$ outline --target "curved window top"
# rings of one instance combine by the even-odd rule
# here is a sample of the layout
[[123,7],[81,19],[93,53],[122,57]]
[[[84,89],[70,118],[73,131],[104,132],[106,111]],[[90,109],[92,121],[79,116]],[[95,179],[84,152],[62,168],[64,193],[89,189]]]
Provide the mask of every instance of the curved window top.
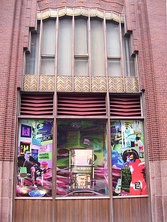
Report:
[[79,16],[92,17],[96,17],[108,20],[112,20],[118,22],[124,22],[124,16],[122,13],[121,15],[116,13],[117,12],[106,11],[102,11],[98,9],[88,9],[81,7],[79,8],[62,8],[58,10],[54,10],[50,9],[45,11],[41,11],[37,13],[37,19],[39,20],[43,19],[42,20],[50,18],[53,18],[65,16]]

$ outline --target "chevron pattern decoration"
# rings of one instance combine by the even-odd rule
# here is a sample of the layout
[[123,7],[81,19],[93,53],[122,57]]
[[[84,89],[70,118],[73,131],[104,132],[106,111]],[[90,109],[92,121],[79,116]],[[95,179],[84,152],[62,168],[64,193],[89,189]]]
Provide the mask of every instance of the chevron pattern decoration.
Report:
[[90,77],[74,77],[74,91],[77,92],[89,92],[90,90]]
[[125,91],[129,93],[129,92],[136,93],[134,92],[139,92],[139,86],[138,77],[125,77]]
[[[78,92],[106,92],[107,90],[107,86],[106,77],[76,77],[72,78],[71,76],[57,76],[57,91],[60,92],[73,92],[71,91]],[[40,75],[42,76],[34,75],[25,75],[23,79],[23,90],[26,91],[54,91],[56,90],[55,81],[55,76],[53,75]],[[109,92],[116,93],[125,93],[123,92],[132,93],[138,93],[139,91],[139,82],[138,77],[108,77],[108,82]]]
[[92,90],[92,92],[106,92],[107,90],[106,77],[92,77],[91,80],[92,80],[91,84]]
[[108,78],[109,84],[109,92],[120,92],[118,93],[124,92],[124,83],[123,79],[124,81],[123,77],[110,77]]
[[35,75],[25,75],[23,81],[23,90],[26,91],[37,91],[38,89],[38,80],[39,76]]
[[58,76],[57,79],[57,91],[60,92],[71,92],[72,90],[72,77],[66,76]]
[[55,89],[55,76],[53,75],[48,76],[44,75],[41,75],[40,78],[39,87],[39,91],[54,91]]

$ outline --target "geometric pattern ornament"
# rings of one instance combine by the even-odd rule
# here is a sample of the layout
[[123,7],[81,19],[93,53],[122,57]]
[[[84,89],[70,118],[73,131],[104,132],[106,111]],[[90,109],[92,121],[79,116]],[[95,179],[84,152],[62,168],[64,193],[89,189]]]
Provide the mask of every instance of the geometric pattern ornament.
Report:
[[[107,82],[106,77],[91,77],[85,76],[87,77],[79,76],[81,77],[61,76],[57,76],[56,80],[54,75],[24,75],[23,80],[23,90],[26,91],[56,91],[56,86],[58,92],[107,92]],[[139,91],[139,81],[138,77],[108,77],[108,88],[109,92],[116,93],[125,93],[123,92],[132,93],[138,93]],[[57,83],[54,82],[57,80]]]
[[37,91],[38,89],[38,80],[39,76],[35,75],[24,75],[23,84],[23,90],[26,91]]
[[117,93],[117,92],[119,93],[124,92],[124,84],[123,77],[110,77],[108,78],[109,84],[109,92],[112,92]]
[[77,92],[89,92],[90,90],[90,77],[74,77],[74,91]]
[[107,90],[106,77],[92,77],[91,79],[92,83],[91,81],[91,86],[92,90],[90,91],[95,92],[106,92]]
[[138,77],[125,77],[125,81],[124,79],[125,83],[125,91],[128,93],[132,93],[139,92],[139,84]]
[[57,76],[57,91],[60,92],[72,92],[72,77],[70,76]]
[[[60,17],[67,15],[68,16],[83,16],[88,17],[88,16],[92,17],[96,17],[104,19],[105,17],[107,20],[111,20],[111,19],[117,22],[121,21],[120,20],[124,21],[124,18],[122,14],[120,17],[119,12],[122,12],[123,4],[123,3],[117,3],[115,2],[117,1],[105,0],[104,0],[105,4],[102,3],[98,0],[98,3],[96,1],[96,4],[101,4],[101,6],[107,10],[109,12],[104,12],[96,8],[97,9],[91,8],[93,9],[87,9],[82,7],[84,2],[85,4],[87,1],[87,5],[88,7],[90,6],[91,7],[93,3],[91,1],[83,0],[76,0],[74,4],[76,6],[73,8],[67,7],[63,8],[59,8],[61,7],[63,3],[66,3],[66,5],[69,5],[71,1],[72,0],[62,0],[56,1],[56,7],[61,9],[56,10],[54,9],[48,9],[52,3],[51,2],[53,2],[53,0],[50,0],[50,3],[49,4],[49,0],[45,0],[46,9],[41,13],[42,12],[38,12],[37,15],[38,20],[43,20],[49,18],[49,17],[56,18],[57,16]],[[117,7],[117,13],[112,10],[112,8],[115,9],[113,8]],[[37,0],[37,2],[40,2],[42,0]],[[118,9],[118,4],[120,5]],[[121,2],[123,1],[121,0],[120,0]],[[116,3],[117,5],[115,7]],[[105,3],[107,2],[108,4]]]
[[39,91],[54,91],[55,89],[55,76],[53,75],[49,75],[51,76],[47,75],[40,75],[39,86]]

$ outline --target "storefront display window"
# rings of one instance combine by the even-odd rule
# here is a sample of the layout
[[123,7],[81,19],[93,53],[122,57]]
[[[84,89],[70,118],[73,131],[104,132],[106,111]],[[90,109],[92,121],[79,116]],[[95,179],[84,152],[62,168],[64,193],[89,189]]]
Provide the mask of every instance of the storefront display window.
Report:
[[[107,131],[106,128],[106,121],[102,120],[57,119],[57,126],[57,146],[55,147],[56,157],[52,158],[53,150],[53,120],[47,119],[23,119],[19,121],[17,160],[16,197],[52,197],[52,174],[56,175],[56,197],[67,197],[92,196],[101,197],[109,195],[108,178]],[[111,136],[112,178],[112,184],[113,196],[136,196],[147,195],[146,169],[145,162],[144,136],[143,121],[139,120],[111,120],[110,129]],[[53,160],[56,164],[53,170]]]
[[19,131],[17,156],[17,175],[16,196],[21,197],[52,197],[52,152],[53,130],[53,120],[40,120],[26,119],[22,119],[19,123]]
[[113,196],[141,195],[147,195],[146,172],[145,162],[144,141],[143,122],[139,120],[119,120],[117,121],[111,121],[111,136],[112,158],[112,176],[113,192]]
[[57,131],[57,166],[56,189],[56,195],[59,197],[84,196],[103,196],[108,194],[108,170],[107,163],[106,126],[106,122],[101,120],[58,120]]

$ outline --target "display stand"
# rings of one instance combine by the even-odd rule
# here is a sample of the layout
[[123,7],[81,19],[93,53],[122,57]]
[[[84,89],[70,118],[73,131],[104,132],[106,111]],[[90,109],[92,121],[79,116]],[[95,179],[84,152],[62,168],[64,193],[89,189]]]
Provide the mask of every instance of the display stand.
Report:
[[69,156],[70,182],[70,190],[73,191],[82,193],[86,192],[90,190],[93,190],[94,186],[93,182],[94,180],[94,175],[93,156],[93,149],[82,149],[76,148],[78,149],[74,149],[70,150]]

